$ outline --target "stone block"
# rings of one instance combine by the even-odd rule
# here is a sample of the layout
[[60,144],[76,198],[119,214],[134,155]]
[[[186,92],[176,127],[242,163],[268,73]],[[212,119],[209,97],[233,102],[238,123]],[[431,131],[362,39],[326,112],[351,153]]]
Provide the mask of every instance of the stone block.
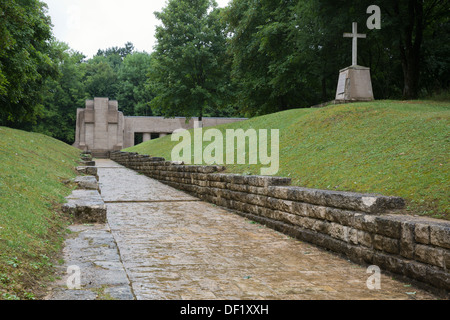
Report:
[[450,249],[450,223],[443,222],[439,224],[431,224],[430,227],[430,240],[431,244],[441,247],[445,248]]
[[309,212],[310,213],[308,204],[294,201],[292,203],[292,213],[296,214],[300,216],[305,216],[305,217],[309,216]]
[[211,181],[220,182],[228,182],[226,181],[225,180],[225,176],[228,174],[220,173],[212,173],[208,175],[208,179]]
[[273,210],[276,216],[276,220],[282,221],[293,225],[300,226],[307,226],[309,230],[314,228],[314,221],[311,221],[311,223],[305,222],[305,218],[292,214],[277,210]]
[[387,237],[377,234],[376,233],[373,237],[373,248],[377,250],[382,251],[387,253],[398,254],[399,250],[399,240]]
[[340,240],[330,236],[324,235],[320,236],[322,237],[318,237],[320,240],[320,242],[312,241],[311,242],[326,248],[337,253],[341,253],[348,256],[350,255],[349,253],[350,249],[349,244],[345,241]]
[[383,236],[376,234],[373,237],[373,248],[376,250],[382,251],[383,249]]
[[[271,197],[277,198],[294,201],[298,201],[298,199],[295,199],[295,197],[289,195],[289,193],[293,187],[285,187],[275,186],[271,186],[267,188],[267,195]],[[301,201],[299,202],[305,202],[303,201],[299,200]]]
[[404,265],[403,274],[409,277],[426,283],[428,281],[427,278],[427,270],[429,267],[428,265],[418,262],[414,261],[410,261]]
[[[209,181],[210,188],[211,187],[223,189],[226,189],[227,188],[227,184],[226,182],[214,181]],[[237,190],[240,191],[242,190]]]
[[450,251],[448,250],[444,250],[444,267],[445,265],[444,269],[448,272],[450,272]]
[[348,227],[348,242],[351,244],[357,245],[358,243],[358,230],[353,228]]
[[278,197],[284,199],[297,201],[349,210],[358,211],[375,214],[385,212],[389,210],[404,208],[405,204],[404,199],[397,197],[390,197],[374,194],[363,194],[359,193],[312,189],[300,187],[284,186],[276,186],[274,187],[269,187],[268,194],[273,197]]
[[329,230],[329,233],[331,237],[347,242],[348,242],[349,236],[349,228],[345,226],[335,223],[331,223]]
[[363,228],[362,223],[363,217],[364,219],[365,214],[361,213],[355,213],[353,217],[353,224],[352,226],[360,230],[364,229]]
[[327,209],[329,209],[323,206],[319,206],[308,204],[306,204],[306,206],[308,213],[309,216],[315,218],[324,220],[326,219]]
[[429,224],[423,223],[416,223],[415,226],[415,241],[419,243],[425,244],[429,244],[430,242],[430,228]]
[[321,206],[322,210],[325,210],[325,214],[323,218],[327,220],[339,223],[346,226],[354,227],[355,225],[354,221],[355,219],[355,213],[356,212],[339,209],[326,207]]
[[317,221],[318,220],[306,217],[299,217],[299,223],[298,225],[306,229],[308,229],[313,230],[315,225]]
[[376,216],[371,215],[367,214],[359,214],[361,215],[356,215],[354,216],[353,225],[355,228],[371,233],[376,233],[376,225],[375,220],[376,222]]
[[446,291],[447,297],[450,290],[450,276],[448,272],[432,267],[427,267],[426,270],[426,281],[430,284],[436,288],[443,289]]
[[400,249],[400,255],[404,257],[409,259],[413,259],[414,255],[415,246],[414,233],[415,224],[414,223],[406,222],[402,222],[401,225]]
[[96,165],[95,161],[88,161],[80,160],[80,164],[83,166],[94,166]]
[[373,264],[373,260],[374,252],[373,250],[365,247],[361,247],[361,246],[355,249],[357,253],[361,260],[360,259],[360,263],[369,264]]
[[68,202],[63,205],[62,208],[63,212],[69,214],[73,219],[75,223],[106,223],[107,215],[107,208],[98,191],[94,190],[74,190],[71,195],[66,198]]
[[320,233],[327,234],[329,234],[329,230],[331,226],[331,223],[326,221],[320,220],[316,220],[314,223],[313,227],[312,229]]
[[369,233],[361,230],[357,230],[357,234],[358,244],[370,248],[372,247],[372,235]]
[[376,233],[392,238],[398,239],[400,238],[401,230],[401,222],[393,219],[394,218],[388,217],[376,217],[375,221],[376,225]]
[[282,177],[262,176],[248,176],[236,174],[223,174],[221,175],[214,175],[211,177],[212,179],[226,182],[234,184],[243,184],[256,187],[263,187],[274,186],[287,185],[291,183],[291,179]]
[[74,179],[74,181],[77,185],[77,189],[95,190],[99,190],[99,187],[97,179],[93,176],[79,176]]
[[427,245],[417,244],[415,248],[415,256],[416,260],[429,264],[443,268],[444,268],[445,264],[444,259],[444,250],[442,249],[432,247]]
[[81,174],[92,175],[92,176],[96,176],[98,175],[98,171],[97,167],[93,166],[80,166],[76,168],[76,171]]
[[305,216],[319,219],[323,220],[334,221],[336,220],[331,219],[327,219],[328,208],[322,206],[312,205],[307,203],[303,203],[294,201],[289,201],[290,205],[290,212],[301,216]]
[[277,186],[281,186],[290,185],[292,179],[283,177],[263,176],[245,176],[245,180],[244,181],[250,185],[260,187]]
[[404,271],[405,265],[407,265],[407,263],[401,258],[400,257],[385,253],[377,252],[375,252],[373,256],[373,264],[378,266],[383,270],[388,270],[392,272],[402,274]]
[[263,206],[266,205],[273,209],[279,210],[291,213],[293,212],[292,207],[293,204],[292,201],[274,198],[268,197],[260,196],[262,204],[258,204]]
[[388,253],[395,254],[397,255],[399,252],[399,240],[387,237],[383,237],[382,242],[383,251]]

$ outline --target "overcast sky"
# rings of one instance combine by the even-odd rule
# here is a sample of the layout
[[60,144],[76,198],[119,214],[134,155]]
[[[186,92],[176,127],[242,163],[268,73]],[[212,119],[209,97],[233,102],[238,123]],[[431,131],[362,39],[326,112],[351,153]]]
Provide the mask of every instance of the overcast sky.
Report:
[[[161,22],[154,17],[154,11],[159,11],[166,6],[166,0],[41,0],[48,4],[53,26],[53,33],[58,40],[66,43],[73,49],[83,53],[89,58],[96,54],[98,50],[113,47],[121,47],[128,41],[132,42],[138,51],[152,52],[155,41],[155,27]],[[230,0],[216,0],[220,8],[226,6]]]

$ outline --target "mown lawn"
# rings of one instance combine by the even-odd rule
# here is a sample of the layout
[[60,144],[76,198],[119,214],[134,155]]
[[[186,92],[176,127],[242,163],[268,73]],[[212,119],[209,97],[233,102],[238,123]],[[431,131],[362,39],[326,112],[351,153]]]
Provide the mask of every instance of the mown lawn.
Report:
[[42,290],[42,285],[51,273],[53,258],[59,251],[63,242],[63,236],[67,220],[58,210],[59,204],[65,201],[64,197],[70,193],[71,187],[61,182],[75,176],[74,168],[80,152],[76,149],[59,141],[43,135],[0,127],[0,300],[17,299],[34,299]]
[[[224,125],[215,127],[225,133],[227,129],[280,129],[279,151],[280,157],[280,169],[277,175],[293,178],[293,185],[324,189],[377,193],[404,197],[409,205],[405,213],[424,215],[450,220],[450,176],[449,172],[450,136],[449,124],[450,116],[450,103],[434,101],[374,101],[376,102],[334,105],[318,109],[296,109],[251,119],[244,122]],[[172,149],[179,143],[171,141],[171,135],[124,150],[155,156],[160,156],[170,160]],[[253,165],[226,164],[227,171],[242,174],[260,174],[261,167],[267,167],[260,164]],[[210,142],[204,142],[203,148],[207,147]]]

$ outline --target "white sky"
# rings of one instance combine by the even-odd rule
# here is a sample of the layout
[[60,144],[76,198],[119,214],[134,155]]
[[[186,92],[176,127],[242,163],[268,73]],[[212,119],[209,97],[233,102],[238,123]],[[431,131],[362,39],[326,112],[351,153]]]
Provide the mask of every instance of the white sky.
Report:
[[[155,18],[154,12],[159,11],[166,6],[166,0],[40,0],[48,4],[49,14],[52,20],[54,36],[59,40],[66,43],[73,49],[83,53],[89,58],[96,54],[99,49],[106,49],[112,47],[122,47],[128,41],[133,43],[136,50],[141,51],[152,52],[155,44],[155,27],[161,23]],[[215,0],[220,7],[225,7],[231,0]]]

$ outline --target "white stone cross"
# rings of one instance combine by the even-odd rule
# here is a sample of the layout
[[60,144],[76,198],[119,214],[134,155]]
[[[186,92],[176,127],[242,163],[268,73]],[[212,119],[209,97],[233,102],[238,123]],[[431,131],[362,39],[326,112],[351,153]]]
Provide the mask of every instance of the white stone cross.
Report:
[[358,65],[357,64],[357,39],[360,38],[366,38],[366,34],[358,34],[357,31],[357,23],[355,22],[353,22],[352,27],[352,33],[344,33],[343,37],[353,38],[352,53],[352,66]]

